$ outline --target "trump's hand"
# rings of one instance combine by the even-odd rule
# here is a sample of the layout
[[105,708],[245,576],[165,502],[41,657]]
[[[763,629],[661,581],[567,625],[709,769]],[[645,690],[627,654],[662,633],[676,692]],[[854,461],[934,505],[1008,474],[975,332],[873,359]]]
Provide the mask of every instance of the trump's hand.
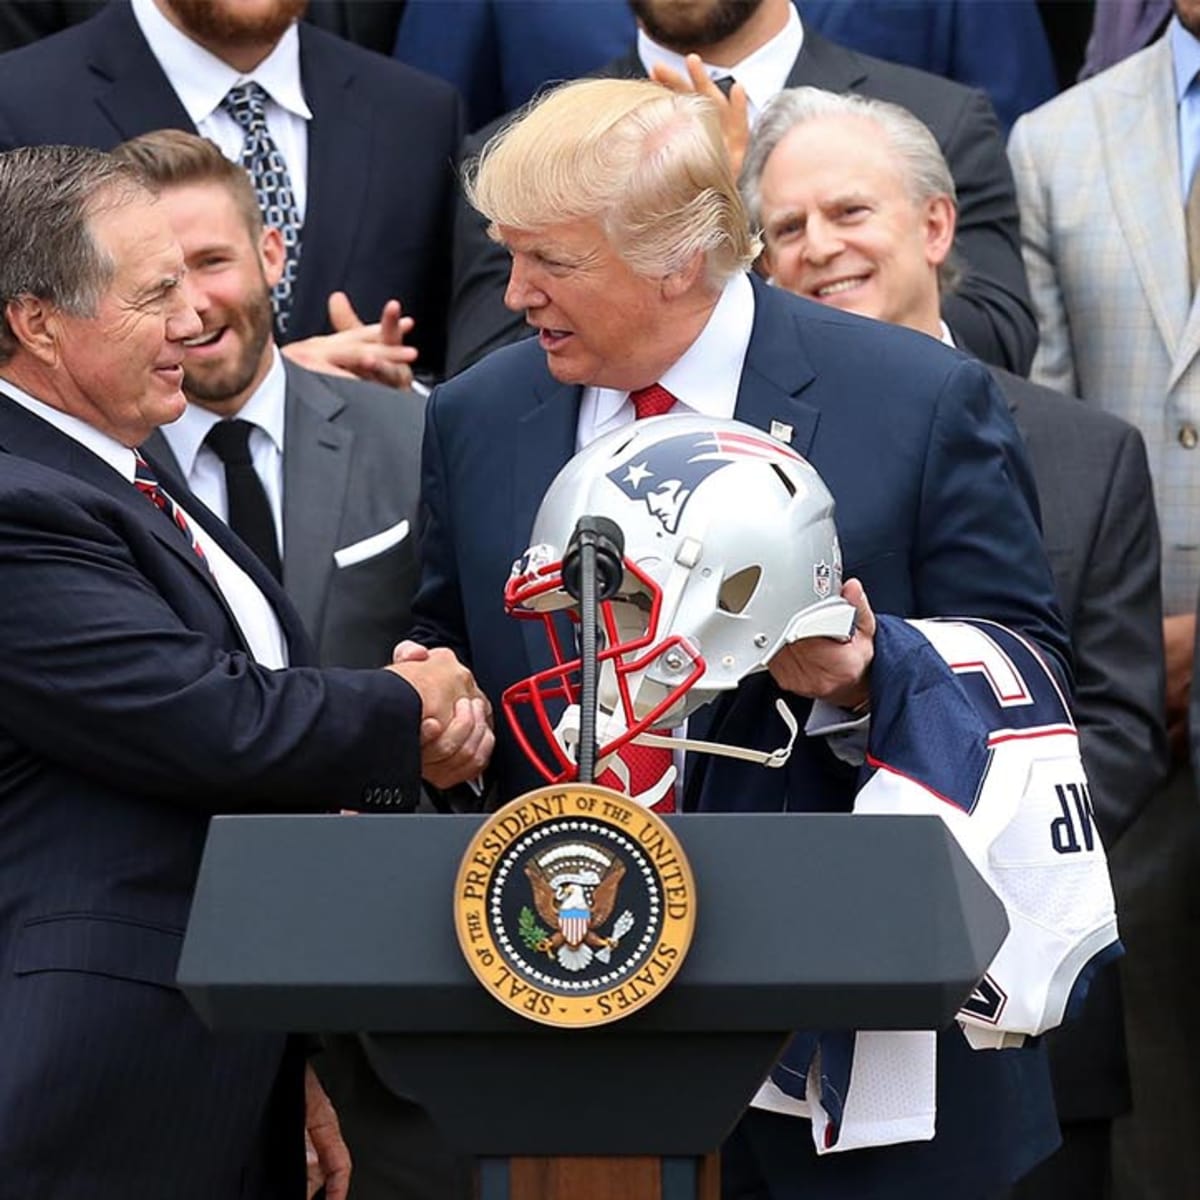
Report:
[[479,777],[487,766],[494,746],[491,706],[469,672],[448,649],[428,649],[414,642],[406,641],[396,645],[390,669],[405,678],[421,695],[423,707],[421,734],[422,775],[433,786],[444,789]]
[[306,1194],[309,1200],[324,1186],[326,1200],[345,1200],[348,1194],[351,1171],[351,1157],[341,1134],[337,1116],[311,1065],[305,1065],[305,1129],[307,1184]]
[[849,710],[858,709],[869,701],[869,671],[873,656],[873,640],[876,622],[862,585],[854,578],[845,582],[840,595],[856,609],[855,628],[849,641],[843,642],[827,637],[804,638],[781,649],[769,664],[770,673],[780,688],[805,697],[822,700]]
[[335,333],[289,343],[281,350],[291,360],[308,369],[318,372],[358,378],[396,388],[410,387],[413,379],[411,364],[419,356],[416,348],[405,344],[405,337],[413,328],[413,319],[403,315],[399,300],[392,299],[385,304],[378,322],[368,325],[361,320],[345,293],[333,292],[328,301],[329,318]]

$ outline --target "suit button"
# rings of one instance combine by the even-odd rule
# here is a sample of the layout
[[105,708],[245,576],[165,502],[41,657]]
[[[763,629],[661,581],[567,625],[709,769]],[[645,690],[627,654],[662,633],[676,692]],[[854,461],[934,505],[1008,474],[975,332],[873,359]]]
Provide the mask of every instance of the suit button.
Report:
[[1178,439],[1182,447],[1188,450],[1194,449],[1200,441],[1200,434],[1194,424],[1186,423],[1179,428]]

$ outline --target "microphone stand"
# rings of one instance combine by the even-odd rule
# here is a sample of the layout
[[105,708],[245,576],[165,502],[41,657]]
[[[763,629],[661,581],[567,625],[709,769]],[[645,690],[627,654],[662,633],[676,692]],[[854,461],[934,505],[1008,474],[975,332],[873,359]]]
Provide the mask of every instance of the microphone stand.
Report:
[[563,570],[564,589],[580,604],[580,736],[577,762],[579,782],[588,784],[594,783],[597,748],[596,728],[598,667],[598,607],[600,602],[615,595],[623,578],[623,534],[615,522],[603,517],[582,516],[578,521],[564,557]]

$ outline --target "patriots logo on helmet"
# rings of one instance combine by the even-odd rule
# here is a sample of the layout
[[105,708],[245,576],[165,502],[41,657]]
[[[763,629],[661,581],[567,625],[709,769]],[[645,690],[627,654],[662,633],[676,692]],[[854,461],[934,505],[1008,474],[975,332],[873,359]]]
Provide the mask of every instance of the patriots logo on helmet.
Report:
[[722,431],[702,434],[692,433],[668,437],[635,453],[624,463],[608,473],[608,478],[632,500],[642,500],[668,533],[676,533],[684,509],[696,488],[722,467],[749,459],[804,461],[799,454],[767,436]]

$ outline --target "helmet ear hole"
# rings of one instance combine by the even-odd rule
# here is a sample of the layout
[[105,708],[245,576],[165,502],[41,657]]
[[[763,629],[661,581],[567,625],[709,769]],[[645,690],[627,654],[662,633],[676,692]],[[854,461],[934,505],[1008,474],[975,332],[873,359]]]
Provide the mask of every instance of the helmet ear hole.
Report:
[[762,567],[753,564],[724,579],[718,594],[718,606],[721,611],[733,614],[740,614],[746,608],[756,591],[762,576]]

